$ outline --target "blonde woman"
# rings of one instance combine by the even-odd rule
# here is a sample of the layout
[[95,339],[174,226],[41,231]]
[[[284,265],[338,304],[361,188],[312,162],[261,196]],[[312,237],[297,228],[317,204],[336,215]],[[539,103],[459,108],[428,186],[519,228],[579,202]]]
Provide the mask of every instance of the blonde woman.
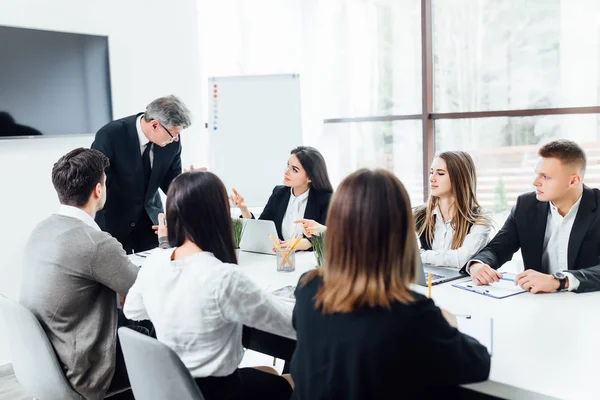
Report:
[[421,259],[423,263],[460,269],[476,254],[487,245],[492,228],[492,222],[489,216],[483,211],[476,198],[476,172],[474,162],[468,153],[460,151],[447,151],[439,154],[433,161],[430,171],[430,196],[427,204],[418,208],[414,214],[417,233],[421,247]]

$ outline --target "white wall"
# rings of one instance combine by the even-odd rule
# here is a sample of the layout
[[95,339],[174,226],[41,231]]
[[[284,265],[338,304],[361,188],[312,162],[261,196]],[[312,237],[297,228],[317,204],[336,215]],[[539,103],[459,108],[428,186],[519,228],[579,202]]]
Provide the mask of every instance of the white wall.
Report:
[[[1,0],[0,5],[0,25],[91,34],[108,35],[110,58],[113,110],[114,117],[118,118],[143,110],[146,104],[155,98],[167,94],[179,95],[195,116],[192,127],[182,134],[184,164],[205,165],[207,158],[206,136],[201,115],[204,97],[200,94],[200,76],[197,14],[195,0],[51,0]],[[90,146],[93,137],[80,137],[0,140],[0,255],[0,293],[16,300],[20,286],[22,251],[27,237],[37,223],[55,210],[58,204],[50,179],[51,166],[61,155],[78,146]],[[0,324],[0,365],[11,362],[2,320]]]

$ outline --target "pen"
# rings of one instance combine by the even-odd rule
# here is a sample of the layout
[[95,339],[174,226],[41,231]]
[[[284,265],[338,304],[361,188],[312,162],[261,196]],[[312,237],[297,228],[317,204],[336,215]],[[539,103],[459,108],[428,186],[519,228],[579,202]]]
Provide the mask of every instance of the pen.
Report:
[[489,293],[489,290],[479,290],[475,288],[471,285],[465,285],[472,291],[481,294],[485,294]]
[[428,273],[428,298],[431,298],[432,278],[432,274],[430,273]]

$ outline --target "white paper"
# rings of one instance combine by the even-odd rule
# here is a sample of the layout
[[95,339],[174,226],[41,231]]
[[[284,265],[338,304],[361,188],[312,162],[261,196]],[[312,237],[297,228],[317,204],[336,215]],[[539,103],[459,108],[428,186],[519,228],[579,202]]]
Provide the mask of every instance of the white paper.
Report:
[[491,318],[471,316],[472,317],[457,316],[458,327],[459,331],[476,339],[488,349],[488,354],[493,355],[493,319]]

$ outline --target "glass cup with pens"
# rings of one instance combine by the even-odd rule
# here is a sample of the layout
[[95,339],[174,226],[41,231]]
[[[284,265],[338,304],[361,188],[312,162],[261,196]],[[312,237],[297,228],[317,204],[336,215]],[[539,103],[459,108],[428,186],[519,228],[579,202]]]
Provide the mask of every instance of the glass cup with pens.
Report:
[[302,238],[296,238],[294,233],[288,241],[286,246],[281,246],[271,235],[269,237],[273,244],[275,249],[276,254],[277,270],[279,272],[290,272],[295,271],[295,250],[299,243]]

